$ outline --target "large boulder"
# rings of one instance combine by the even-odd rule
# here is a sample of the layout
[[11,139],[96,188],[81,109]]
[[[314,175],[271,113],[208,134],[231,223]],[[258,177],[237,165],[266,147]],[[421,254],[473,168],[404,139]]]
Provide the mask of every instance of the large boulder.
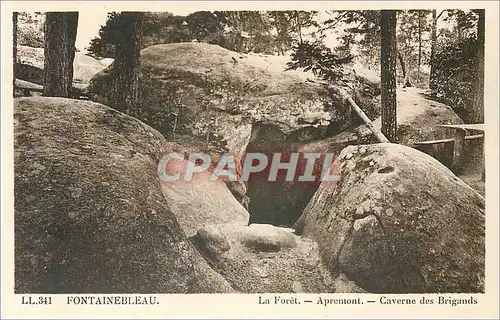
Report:
[[[406,88],[398,88],[397,93],[397,117],[398,131],[397,133],[398,143],[409,146],[413,146],[416,142],[430,140],[435,140],[448,138],[450,133],[444,128],[437,127],[438,125],[459,124],[463,124],[463,120],[455,113],[451,107],[439,102],[432,100],[428,92],[419,88],[410,87]],[[356,131],[358,137],[365,137],[373,135],[371,131],[364,125],[363,125],[350,132]],[[381,116],[375,118],[371,118],[374,126],[377,130],[381,131]],[[380,109],[380,95],[374,98],[376,104]]]
[[310,237],[320,245],[321,256],[333,274],[342,273],[367,291],[380,293],[459,292],[484,292],[485,244],[485,201],[482,197],[435,159],[412,148],[393,144],[377,144],[366,146],[350,146],[344,149],[332,168],[342,179],[338,182],[322,182],[295,228],[305,236]]
[[[212,149],[226,149],[232,152],[243,152],[250,138],[252,123],[263,122],[276,126],[286,134],[310,127],[319,127],[328,125],[335,113],[334,99],[330,95],[329,90],[320,84],[309,81],[307,74],[299,71],[285,71],[287,58],[237,53],[217,46],[204,43],[172,43],[152,46],[141,50],[142,78],[141,82],[142,96],[141,104],[148,110],[142,119],[158,130],[170,140],[183,144],[182,135],[196,137],[203,141],[208,141]],[[113,77],[113,68],[110,67],[94,77],[89,88],[93,98],[102,103],[109,104],[108,89]],[[320,129],[317,135],[323,134]]]
[[15,126],[14,139],[15,173],[15,292],[20,293],[170,293],[231,292],[232,288],[219,274],[212,270],[187,239],[163,195],[156,173],[157,155],[164,141],[160,133],[137,120],[97,103],[72,99],[35,97],[16,99],[14,112]]
[[189,162],[188,158],[190,154],[203,152],[200,148],[182,146],[171,143],[162,145],[162,154],[166,156],[172,153],[176,153],[184,155],[184,161],[172,159],[165,164],[165,169],[168,174],[179,173],[181,177],[176,181],[166,181],[166,179],[160,179],[161,187],[169,208],[174,214],[188,237],[195,235],[198,229],[208,226],[224,224],[238,226],[247,226],[249,221],[249,212],[239,203],[246,192],[246,188],[243,182],[236,181],[231,183],[232,189],[239,191],[232,193],[226,184],[225,180],[219,177],[212,181],[211,176],[217,160],[215,157],[207,170],[195,173],[191,179],[183,179]]
[[[320,258],[317,244],[309,239],[299,237],[293,233],[293,229],[281,228],[264,224],[252,224],[248,226],[235,227],[221,226],[213,226],[200,229],[193,240],[199,250],[205,257],[212,267],[226,278],[236,290],[247,293],[267,293],[271,292],[284,293],[288,292],[303,293],[335,292],[334,280],[322,263]],[[342,291],[346,288],[339,286]]]
[[[35,48],[21,45],[17,47],[17,60],[15,74],[16,78],[38,84],[43,86],[44,53],[44,48]],[[98,60],[81,52],[76,52],[73,65],[74,71],[73,84],[75,88],[83,90],[88,86],[92,77],[104,69],[109,65],[109,61],[102,63]]]

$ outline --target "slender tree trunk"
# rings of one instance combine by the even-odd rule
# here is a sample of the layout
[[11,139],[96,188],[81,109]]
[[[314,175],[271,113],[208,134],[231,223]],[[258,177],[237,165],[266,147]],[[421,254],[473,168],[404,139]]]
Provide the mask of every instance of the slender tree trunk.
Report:
[[396,142],[397,123],[396,118],[396,10],[381,10],[381,87],[382,133],[392,142]]
[[13,18],[12,16],[13,26],[13,91],[15,94],[15,83],[16,73],[17,53],[17,34],[18,16],[18,12],[13,12]]
[[280,27],[283,25],[283,20],[282,13],[278,12],[275,16],[274,21],[274,25],[276,29],[277,41],[278,45],[278,55],[282,55],[283,56],[285,55],[285,51],[284,47],[286,46],[286,42],[285,37],[288,36],[287,32]]
[[45,31],[44,50],[44,85],[43,96],[69,97],[71,92],[73,76],[74,45],[76,38],[76,31],[78,16],[78,12],[47,12],[44,27]]
[[302,44],[303,43],[301,27],[300,13],[299,11],[295,11],[296,15],[296,19],[297,23],[298,33],[300,44]]
[[418,58],[417,77],[417,87],[420,82],[421,78],[421,71],[422,51],[422,12],[418,10]]
[[435,54],[437,42],[437,14],[436,9],[432,10],[432,16],[431,37],[431,49],[430,66],[429,87],[433,92],[436,88],[435,77],[436,70],[435,65]]
[[485,9],[479,9],[475,11],[478,15],[478,21],[477,40],[478,44],[476,54],[477,54],[476,61],[476,69],[477,67],[476,79],[474,89],[474,98],[473,121],[476,123],[484,123],[484,72],[485,34]]
[[67,31],[66,20],[63,12],[47,12],[44,27],[45,31],[44,50],[44,88],[43,95],[48,96],[69,97],[68,87],[70,82],[69,59],[68,54]]
[[[403,76],[403,86],[408,86],[409,82],[407,78],[406,64],[403,56],[400,50],[397,50],[397,57],[400,63]],[[410,84],[409,86],[411,86]]]
[[141,12],[122,12],[120,16],[118,42],[116,45],[114,66],[113,71],[113,82],[112,91],[110,97],[110,104],[119,110],[132,116],[137,117],[139,112],[139,89],[140,67],[141,29]]
[[458,10],[457,17],[457,25],[458,39],[460,43],[463,39],[463,29],[465,17],[465,13],[461,10]]
[[277,33],[276,40],[276,46],[278,55],[285,55],[283,54],[282,41],[282,31],[280,27],[281,21],[280,16],[279,18],[279,13],[274,12],[273,19],[274,17],[274,26],[276,29],[276,35]]

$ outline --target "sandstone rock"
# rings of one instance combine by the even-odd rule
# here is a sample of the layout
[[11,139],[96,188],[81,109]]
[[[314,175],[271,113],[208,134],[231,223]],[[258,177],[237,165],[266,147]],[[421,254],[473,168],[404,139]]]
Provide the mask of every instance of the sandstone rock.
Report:
[[[429,140],[447,138],[445,129],[436,127],[441,124],[460,124],[464,121],[448,106],[430,99],[422,89],[412,87],[398,90],[397,93],[397,108],[398,136],[398,143],[405,145],[412,146],[415,142]],[[381,118],[376,118],[373,125],[379,130],[381,127]]]
[[276,227],[271,225],[259,224],[252,224],[248,226],[242,226],[233,228],[225,226],[212,226],[200,229],[193,240],[199,250],[205,257],[213,268],[225,277],[236,290],[247,293],[290,292],[298,293],[305,292],[313,293],[324,292],[334,292],[333,279],[320,262],[317,244],[308,239],[299,237],[293,233],[293,229]]
[[[184,134],[203,140],[208,140],[212,149],[226,149],[232,152],[243,152],[250,138],[251,124],[263,121],[276,126],[286,134],[308,127],[319,127],[328,125],[332,114],[328,109],[335,108],[327,89],[318,83],[308,82],[305,74],[299,71],[283,71],[287,66],[268,61],[273,57],[241,54],[224,49],[218,46],[204,43],[174,43],[150,46],[141,51],[142,72],[143,78],[141,82],[143,94],[142,103],[148,110],[143,120],[160,131],[170,140],[183,144],[178,138]],[[89,90],[97,101],[108,104],[107,92],[113,75],[113,70],[111,66],[93,78]],[[233,63],[236,56],[238,63]]]
[[336,293],[366,293],[366,290],[365,290],[361,288],[354,282],[349,280],[345,274],[342,273],[338,275],[338,276],[335,280],[334,284]]
[[187,239],[164,198],[156,173],[156,158],[164,141],[161,134],[139,121],[97,103],[72,99],[35,97],[15,99],[15,129],[14,135],[15,165],[15,293],[185,293],[208,292],[233,292],[232,288],[219,274],[212,270]]
[[[26,46],[18,46],[17,51],[18,61],[15,72],[17,78],[38,84],[43,85],[44,53],[43,48],[34,48]],[[73,78],[74,86],[80,89],[83,89],[87,87],[92,77],[107,67],[107,65],[102,63],[98,60],[81,52],[76,52],[73,65],[74,69],[74,76]]]
[[193,146],[182,146],[171,143],[165,143],[162,147],[163,154],[168,154],[173,152],[183,154],[185,158],[182,162],[174,159],[171,160],[165,165],[170,174],[174,174],[173,170],[180,174],[179,181],[171,182],[160,179],[162,190],[170,209],[174,214],[188,237],[195,235],[197,230],[205,226],[222,224],[243,225],[247,225],[249,221],[249,214],[234,195],[243,197],[246,192],[245,185],[240,181],[228,182],[234,194],[228,189],[225,180],[219,178],[211,180],[214,167],[219,159],[213,158],[214,163],[205,171],[194,174],[192,178],[187,181],[184,176],[188,162],[188,158],[190,154],[201,152],[201,150]]
[[196,173],[187,182],[184,178],[189,155],[196,153],[203,153],[203,149],[199,146],[193,145],[183,146],[170,142],[162,144],[162,154],[176,153],[183,154],[185,160],[181,161],[172,159],[165,165],[170,174],[180,173],[179,181],[171,182],[160,179],[162,190],[169,207],[176,217],[188,237],[195,235],[197,230],[205,226],[221,224],[248,225],[249,213],[240,202],[246,192],[245,184],[239,180],[235,181],[219,178],[212,180],[213,169],[217,166],[219,160],[218,155],[213,155],[212,162],[209,168],[205,171]]
[[[428,93],[421,89],[413,87],[401,88],[397,90],[397,122],[398,126],[397,139],[399,144],[410,146],[414,147],[423,152],[432,156],[448,167],[452,166],[453,143],[444,143],[424,146],[418,145],[414,145],[418,142],[444,139],[454,137],[454,132],[449,129],[438,127],[438,125],[457,124],[462,124],[463,120],[454,112],[452,108],[442,103],[432,100]],[[353,128],[348,128],[337,136],[344,136],[350,140],[356,140],[356,144],[365,144],[378,142],[371,131],[366,125],[363,124]],[[477,147],[473,142],[467,142],[465,154],[480,154],[481,146]],[[381,130],[381,117],[372,118],[375,129]],[[476,159],[466,157],[467,167],[478,165]],[[380,96],[374,98],[374,103],[379,110],[380,107]],[[366,106],[364,110],[366,113]]]
[[15,77],[22,80],[39,85],[43,85],[43,66],[41,69],[35,66],[27,64],[21,63],[16,63],[15,68]]
[[247,193],[247,188],[244,182],[243,182],[239,180],[237,181],[226,181],[226,185],[229,190],[234,197],[241,203],[244,199]]
[[199,228],[206,226],[222,224],[240,225],[247,225],[249,220],[249,213],[237,200],[231,193],[223,181],[208,181],[203,178],[198,181],[171,183],[162,183],[162,187],[163,193],[167,201],[169,209],[173,212],[180,225],[188,237],[194,235]]
[[319,243],[322,257],[334,275],[341,272],[368,292],[412,293],[423,292],[484,292],[485,244],[485,200],[477,193],[436,160],[412,148],[393,144],[376,144],[367,146],[349,146],[342,151],[338,162],[334,164],[334,171],[340,173],[341,179],[337,185],[331,182],[323,182],[312,198],[299,222],[295,227],[303,234]]
[[14,97],[33,96],[41,96],[43,91],[43,86],[37,84],[22,80],[18,79],[15,79],[15,84]]

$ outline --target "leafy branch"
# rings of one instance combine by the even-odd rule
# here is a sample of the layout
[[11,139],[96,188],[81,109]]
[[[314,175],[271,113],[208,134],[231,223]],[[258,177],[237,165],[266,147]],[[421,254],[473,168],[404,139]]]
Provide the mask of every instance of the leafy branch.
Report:
[[287,70],[295,70],[299,68],[304,68],[304,72],[311,71],[317,76],[328,82],[335,82],[343,78],[343,65],[352,61],[353,57],[349,54],[342,56],[335,53],[329,48],[321,44],[319,44],[304,42],[295,46],[292,56],[292,61],[287,63]]

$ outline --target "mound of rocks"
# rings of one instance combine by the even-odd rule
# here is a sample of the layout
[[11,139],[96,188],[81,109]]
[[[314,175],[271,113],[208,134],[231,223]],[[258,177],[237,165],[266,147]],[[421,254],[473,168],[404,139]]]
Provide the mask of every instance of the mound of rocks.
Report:
[[[141,85],[142,95],[141,102],[146,111],[141,119],[158,130],[170,140],[184,145],[183,135],[202,141],[207,141],[212,149],[226,149],[232,152],[243,152],[250,138],[252,124],[260,122],[275,126],[287,135],[304,136],[304,138],[319,138],[324,136],[328,126],[344,120],[344,106],[340,104],[337,94],[309,77],[307,73],[291,70],[285,71],[287,58],[279,57],[236,53],[218,46],[205,43],[172,43],[150,46],[141,51],[142,76]],[[109,105],[108,89],[113,79],[113,70],[112,66],[92,78],[89,90],[96,101]]]

